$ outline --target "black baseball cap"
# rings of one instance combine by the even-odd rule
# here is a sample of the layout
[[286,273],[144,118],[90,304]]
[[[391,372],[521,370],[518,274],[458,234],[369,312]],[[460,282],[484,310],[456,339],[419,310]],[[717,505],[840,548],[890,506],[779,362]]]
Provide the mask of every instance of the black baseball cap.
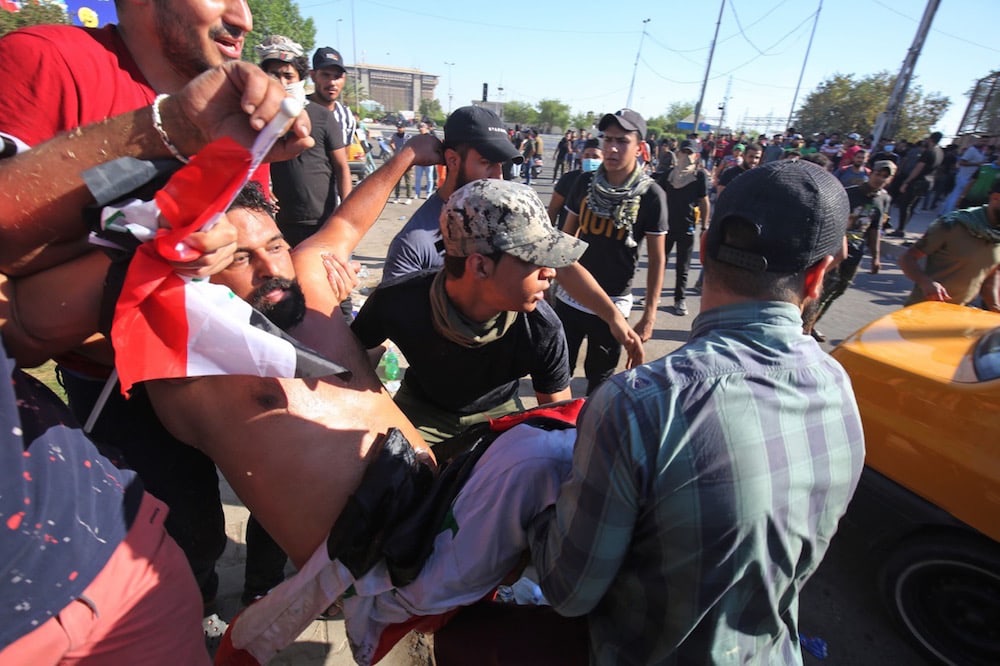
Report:
[[312,69],[317,70],[327,67],[335,66],[346,71],[341,54],[335,49],[328,47],[321,47],[314,53],[312,61]]
[[749,170],[733,181],[718,198],[706,242],[707,252],[713,259],[752,271],[791,274],[802,271],[828,255],[836,255],[842,247],[849,211],[848,197],[841,183],[825,169],[810,162],[798,160],[780,160]]
[[605,114],[601,119],[598,125],[598,130],[603,131],[612,123],[616,124],[626,131],[634,131],[638,132],[641,139],[645,137],[647,130],[646,122],[639,113],[630,109],[624,108],[613,113]]
[[701,149],[701,142],[696,139],[684,139],[679,146],[679,150],[689,150],[693,153],[700,153]]
[[523,162],[523,157],[510,140],[504,125],[498,116],[486,108],[474,106],[465,106],[457,109],[449,116],[444,125],[444,142],[447,147],[454,147],[461,144],[468,144],[491,162],[499,163],[511,160],[516,164]]

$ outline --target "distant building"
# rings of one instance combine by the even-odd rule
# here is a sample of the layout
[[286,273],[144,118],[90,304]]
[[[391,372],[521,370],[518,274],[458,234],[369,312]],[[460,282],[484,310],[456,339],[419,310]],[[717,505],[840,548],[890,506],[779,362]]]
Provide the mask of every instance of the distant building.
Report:
[[434,92],[439,80],[438,76],[415,69],[411,69],[365,64],[347,66],[348,76],[353,79],[357,76],[361,87],[367,92],[367,98],[376,101],[388,111],[419,110],[420,101],[434,99]]
[[491,111],[503,120],[504,117],[504,102],[500,102],[488,101],[484,102],[480,100],[472,100],[470,103],[471,105],[485,108]]

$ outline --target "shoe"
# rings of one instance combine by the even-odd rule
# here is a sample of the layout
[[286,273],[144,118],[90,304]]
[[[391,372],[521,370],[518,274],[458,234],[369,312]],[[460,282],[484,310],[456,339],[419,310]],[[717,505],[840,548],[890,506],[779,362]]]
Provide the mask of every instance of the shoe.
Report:
[[397,204],[401,203],[400,199],[398,197],[393,199],[393,203]]
[[410,198],[406,198],[408,199],[404,199],[401,203],[404,205],[408,205],[412,204],[412,199]]
[[686,301],[683,299],[675,301],[674,310],[676,315],[680,316],[684,316],[688,314],[688,309],[686,305]]
[[888,233],[887,236],[897,238],[904,238],[906,233],[902,230],[898,230],[898,229]]
[[818,342],[822,343],[827,341],[827,337],[820,331],[816,328],[814,326],[810,333],[811,337]]

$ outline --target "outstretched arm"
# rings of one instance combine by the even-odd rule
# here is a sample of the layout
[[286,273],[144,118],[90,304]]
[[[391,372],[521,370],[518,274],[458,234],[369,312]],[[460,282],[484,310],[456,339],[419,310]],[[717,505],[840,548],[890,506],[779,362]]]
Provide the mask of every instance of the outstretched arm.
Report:
[[297,276],[311,308],[328,313],[343,299],[343,294],[333,293],[322,255],[331,255],[341,262],[346,262],[357,245],[378,218],[393,188],[405,171],[413,165],[431,165],[443,162],[442,142],[430,135],[419,135],[409,141],[385,164],[358,184],[317,232],[295,248],[293,255]]
[[919,263],[926,255],[915,247],[911,247],[900,258],[899,265],[905,275],[915,283],[924,295],[926,300],[951,302],[951,298],[945,287],[939,282],[932,280],[921,268]]
[[[170,152],[154,128],[151,107],[144,107],[58,136],[16,156],[0,162],[0,270],[8,274],[25,275],[63,262],[85,251],[86,228],[80,213],[92,200],[80,176],[84,170],[120,157],[171,158]],[[286,94],[281,86],[255,66],[241,62],[231,62],[204,73],[160,105],[163,128],[181,153],[190,156],[212,140],[229,135],[248,147],[258,132],[277,112]],[[277,144],[270,157],[284,160],[312,145],[307,117],[303,112],[296,121],[291,133]],[[195,247],[201,242],[197,236],[189,242]]]
[[615,339],[625,348],[627,355],[627,369],[643,364],[644,356],[642,341],[638,333],[631,328],[625,318],[590,273],[576,261],[569,266],[557,270],[557,274],[560,286],[566,290],[572,298],[592,311],[606,323]]

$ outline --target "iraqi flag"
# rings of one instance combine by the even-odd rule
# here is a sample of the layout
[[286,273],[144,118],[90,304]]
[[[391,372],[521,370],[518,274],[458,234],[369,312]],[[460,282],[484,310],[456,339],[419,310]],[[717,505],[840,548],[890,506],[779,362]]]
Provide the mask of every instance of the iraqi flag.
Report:
[[[198,256],[183,240],[191,233],[210,227],[229,206],[276,139],[287,127],[287,123],[262,132],[251,152],[227,137],[208,145],[171,177],[166,186],[155,194],[155,201],[119,209],[110,216],[116,226],[131,228],[148,226],[158,213],[169,226],[152,225],[156,232],[151,240],[140,245],[130,263],[115,310],[112,337],[122,391],[127,395],[133,384],[147,380],[223,374],[239,374],[274,377],[350,376],[350,372],[295,341],[225,286],[177,275],[168,261],[190,261]],[[286,116],[288,122],[298,114],[289,109]]]

